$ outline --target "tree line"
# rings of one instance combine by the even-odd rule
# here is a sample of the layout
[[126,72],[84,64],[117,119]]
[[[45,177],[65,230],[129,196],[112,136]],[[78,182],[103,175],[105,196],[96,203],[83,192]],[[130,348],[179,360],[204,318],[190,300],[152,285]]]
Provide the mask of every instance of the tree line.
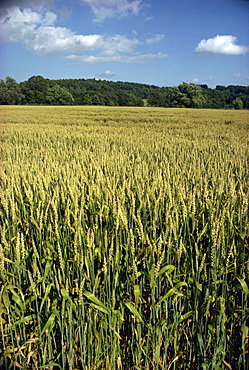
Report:
[[223,108],[245,109],[249,109],[249,86],[238,86],[230,85],[226,87],[219,85],[212,89],[205,85],[198,85],[191,83],[183,83],[176,87],[160,87],[153,85],[125,82],[117,82],[93,79],[64,79],[54,80],[46,79],[41,76],[32,76],[26,81],[18,83],[12,77],[6,77],[5,80],[0,80],[0,105],[15,105],[19,104],[26,105],[92,105],[115,106],[138,106],[171,107],[206,108],[225,109]]

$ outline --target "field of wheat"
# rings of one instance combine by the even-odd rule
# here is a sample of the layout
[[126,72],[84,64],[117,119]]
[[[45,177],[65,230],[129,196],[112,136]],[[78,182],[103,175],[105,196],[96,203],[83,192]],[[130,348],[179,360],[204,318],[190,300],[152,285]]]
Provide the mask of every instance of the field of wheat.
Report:
[[249,115],[247,111],[98,107],[46,107],[10,106],[1,108],[1,190],[0,221],[1,233],[0,258],[0,368],[5,369],[133,370],[214,369],[247,370],[249,357],[248,338],[249,249],[248,242],[248,139]]

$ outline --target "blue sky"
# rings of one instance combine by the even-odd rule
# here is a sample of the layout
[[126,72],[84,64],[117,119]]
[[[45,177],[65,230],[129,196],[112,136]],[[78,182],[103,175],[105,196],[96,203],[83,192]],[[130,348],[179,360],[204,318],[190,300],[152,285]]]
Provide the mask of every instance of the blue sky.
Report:
[[217,85],[249,85],[248,59],[249,51],[249,0],[74,0],[2,0],[0,6],[0,79],[10,75],[19,82],[23,81],[34,75],[41,75],[46,78],[54,79],[69,78],[91,78],[135,82],[164,86],[176,86],[183,82],[205,84],[213,88]]

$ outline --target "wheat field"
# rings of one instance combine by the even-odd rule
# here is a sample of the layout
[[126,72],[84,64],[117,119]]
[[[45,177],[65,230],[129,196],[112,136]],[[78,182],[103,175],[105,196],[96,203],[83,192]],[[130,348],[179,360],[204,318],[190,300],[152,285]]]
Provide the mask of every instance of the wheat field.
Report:
[[249,111],[108,107],[49,107],[7,106],[1,108],[1,190],[0,221],[1,233],[0,256],[0,367],[7,369],[129,370],[224,369],[248,369],[249,353],[248,321],[249,265],[248,224],[248,139]]

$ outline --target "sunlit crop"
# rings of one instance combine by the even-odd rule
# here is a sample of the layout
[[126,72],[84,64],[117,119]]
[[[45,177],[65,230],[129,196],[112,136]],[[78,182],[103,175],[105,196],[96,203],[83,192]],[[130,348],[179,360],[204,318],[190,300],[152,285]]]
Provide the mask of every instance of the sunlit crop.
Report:
[[245,369],[249,354],[248,345],[248,276],[249,272],[248,217],[248,111],[94,107],[10,107],[2,107],[1,134],[1,170],[0,319],[0,364],[5,369],[151,370],[168,369]]

